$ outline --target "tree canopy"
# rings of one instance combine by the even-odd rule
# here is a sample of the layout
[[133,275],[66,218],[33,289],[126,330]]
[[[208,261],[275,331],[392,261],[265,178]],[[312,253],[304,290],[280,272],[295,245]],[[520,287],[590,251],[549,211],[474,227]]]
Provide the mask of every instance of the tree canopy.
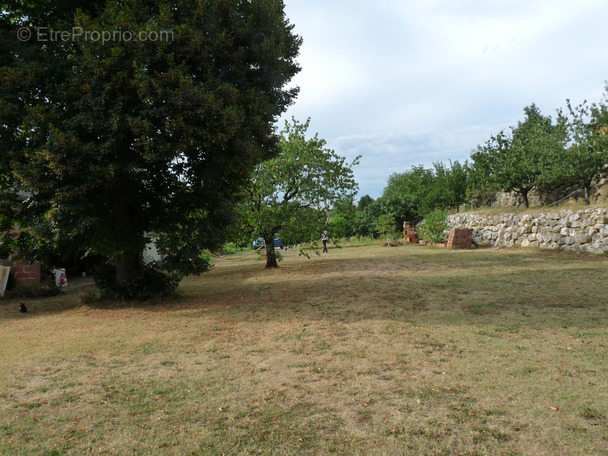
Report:
[[567,99],[568,118],[567,124],[570,143],[564,158],[565,178],[582,186],[585,192],[585,202],[590,205],[590,194],[593,181],[605,168],[608,163],[608,151],[606,133],[606,127],[608,123],[608,107],[605,102],[608,91],[607,87],[604,103],[594,103],[589,105],[586,101],[577,106],[573,106]]
[[[230,209],[239,190],[256,164],[277,154],[278,144],[274,123],[293,101],[298,89],[286,86],[299,69],[295,60],[302,42],[285,16],[282,0],[203,0],[196,2],[170,2],[163,0],[136,0],[128,3],[113,0],[101,2],[6,1],[0,13],[0,151],[0,183],[4,194],[17,189],[31,194],[23,204],[5,206],[4,221],[22,226],[18,249],[30,259],[45,260],[51,251],[82,251],[103,256],[115,270],[115,286],[132,281],[142,269],[141,251],[153,232],[167,255],[165,267],[181,276],[204,271],[208,265],[200,253],[222,241],[223,228],[231,221]],[[128,30],[135,36],[166,30],[165,40],[93,40],[94,32]],[[78,27],[91,33],[64,40],[36,40],[37,26],[61,31]],[[15,33],[22,26],[34,32],[30,41],[19,41]]]
[[[393,211],[402,218],[401,223],[405,220],[415,223],[434,210],[439,209],[456,209],[466,201],[466,191],[468,183],[468,163],[461,164],[457,161],[450,162],[448,166],[440,162],[433,163],[433,168],[428,169],[421,165],[412,167],[410,171],[392,174],[389,178],[382,196],[387,202],[402,201],[401,206],[409,210],[402,210]],[[402,203],[405,198],[408,204]]]
[[554,125],[550,116],[544,116],[536,106],[532,104],[524,109],[526,120],[518,122],[517,127],[512,127],[510,132],[502,131],[478,148],[471,156],[477,176],[476,183],[505,191],[515,191],[522,196],[525,206],[529,207],[529,191],[536,187],[557,182],[564,177],[564,169],[561,165],[567,141],[567,133],[564,119],[560,116]]
[[286,122],[279,144],[280,151],[277,156],[256,166],[249,183],[245,188],[245,200],[241,211],[244,223],[252,234],[264,238],[267,250],[267,260],[266,267],[278,267],[273,240],[278,233],[287,244],[303,243],[318,239],[326,226],[327,212],[336,201],[354,196],[357,188],[352,169],[358,162],[358,157],[351,164],[330,149],[326,148],[326,141],[317,136],[307,137],[310,119],[303,124],[292,118],[292,123]]

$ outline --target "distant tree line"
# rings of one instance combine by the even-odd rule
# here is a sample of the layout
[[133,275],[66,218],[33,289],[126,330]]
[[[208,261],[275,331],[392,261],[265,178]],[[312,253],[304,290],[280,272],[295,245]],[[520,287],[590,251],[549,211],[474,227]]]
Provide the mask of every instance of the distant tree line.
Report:
[[391,233],[400,231],[405,220],[415,224],[423,219],[425,215],[439,209],[456,209],[465,202],[470,171],[467,163],[463,164],[451,161],[448,166],[438,162],[434,164],[432,169],[426,169],[422,166],[415,166],[409,171],[392,174],[381,197],[374,199],[367,195],[361,197],[357,203],[351,199],[342,200],[334,207],[330,215],[332,236],[339,238],[377,236],[387,234],[387,222],[392,228]]
[[503,130],[478,147],[471,155],[472,163],[468,196],[474,197],[484,193],[500,191],[515,192],[521,196],[526,207],[529,207],[529,193],[534,189],[550,188],[557,185],[568,184],[584,189],[585,193],[585,202],[589,204],[590,193],[593,180],[604,170],[608,160],[608,138],[606,134],[608,119],[607,87],[603,100],[590,105],[586,102],[574,107],[568,99],[566,112],[559,110],[555,120],[542,114],[534,104],[524,109],[525,119],[507,131]]
[[541,190],[565,184],[584,190],[585,202],[589,205],[592,182],[604,171],[608,162],[608,84],[601,101],[573,106],[568,99],[566,109],[558,110],[555,119],[542,113],[534,103],[524,109],[524,120],[495,135],[472,152],[471,161],[442,163],[436,162],[430,170],[421,165],[414,166],[411,170],[391,175],[381,197],[374,199],[365,194],[357,203],[352,198],[342,200],[334,206],[330,214],[332,235],[339,238],[372,236],[376,237],[386,233],[387,220],[391,222],[394,232],[400,231],[404,220],[416,224],[432,212],[457,210],[465,204],[479,206],[492,203],[499,191],[514,192],[520,195],[526,208],[530,206],[529,195],[533,189]]

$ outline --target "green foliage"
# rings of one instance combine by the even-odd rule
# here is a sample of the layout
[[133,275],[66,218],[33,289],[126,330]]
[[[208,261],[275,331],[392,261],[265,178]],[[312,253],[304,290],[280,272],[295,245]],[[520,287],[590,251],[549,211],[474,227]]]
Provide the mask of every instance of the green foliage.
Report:
[[171,274],[161,271],[154,266],[144,265],[138,269],[136,274],[129,282],[116,283],[115,277],[116,273],[115,267],[108,265],[104,265],[95,275],[94,279],[104,298],[113,299],[138,300],[144,301],[155,296],[160,296],[172,294],[179,284],[181,277],[179,274]]
[[470,171],[467,195],[470,201],[478,205],[491,203],[497,190],[513,191],[521,195],[526,206],[529,206],[528,193],[534,188],[544,189],[563,184],[579,186],[585,190],[585,201],[588,205],[592,183],[605,168],[608,158],[608,84],[602,100],[588,105],[586,101],[575,107],[567,100],[567,111],[564,115],[561,109],[554,123],[549,116],[543,116],[535,105],[525,108],[526,118],[508,133],[502,131],[477,149],[472,155],[473,165]]
[[575,107],[567,100],[568,117],[567,122],[568,131],[571,143],[561,164],[564,170],[564,179],[576,182],[585,189],[585,204],[590,204],[590,193],[593,180],[604,170],[608,160],[608,142],[605,135],[608,124],[608,85],[602,102],[589,105],[585,102]]
[[355,205],[352,196],[338,201],[334,204],[329,214],[329,231],[331,232],[334,239],[345,239],[355,235],[355,227],[354,227],[357,208]]
[[422,219],[423,215],[436,209],[456,209],[466,201],[466,193],[469,177],[469,168],[467,162],[463,165],[458,162],[451,162],[449,167],[439,162],[433,163],[433,169],[426,169],[421,165],[413,167],[411,171],[391,175],[383,193],[383,197],[391,207],[395,208],[395,201],[400,200],[401,209],[393,210],[400,222],[407,221],[415,223]]
[[416,200],[416,205],[418,208],[418,216],[421,217],[426,211],[428,204],[426,200],[429,190],[432,187],[434,178],[433,171],[425,168],[421,165],[412,167],[411,171],[406,171],[402,173],[394,173],[389,177],[387,185],[384,190],[383,197],[388,198],[397,198],[403,195],[408,195]]
[[232,242],[227,242],[222,248],[222,253],[226,255],[231,255],[236,253],[240,250],[239,249],[236,244]]
[[447,213],[444,211],[435,211],[426,215],[423,221],[415,228],[419,238],[431,242],[442,242],[445,238],[445,231],[448,230],[447,217]]
[[[16,223],[27,229],[17,246],[29,260],[41,260],[64,246],[102,256],[115,265],[141,252],[146,242],[146,233],[157,233],[165,245],[178,250],[165,250],[171,257],[167,267],[182,276],[208,269],[200,257],[202,250],[221,247],[235,198],[254,166],[278,152],[278,140],[273,125],[294,99],[299,89],[286,87],[299,68],[295,61],[301,42],[286,18],[282,0],[247,2],[204,0],[196,2],[165,2],[161,0],[124,2],[112,0],[105,2],[11,2],[0,9],[0,184],[3,196],[13,188],[31,193],[27,203],[3,205],[3,224]],[[171,39],[98,41],[84,39],[19,42],[14,32],[20,27],[43,27],[53,30],[70,30],[75,26],[87,31],[128,30],[136,36],[141,31],[172,31]],[[117,273],[137,277],[137,262],[130,261],[117,268]]]
[[409,194],[398,195],[384,196],[378,199],[376,203],[380,205],[383,214],[392,216],[392,228],[391,232],[397,232],[402,230],[403,222],[406,221],[413,223],[417,222],[420,218],[418,214],[419,206],[418,207],[419,200],[417,197]]
[[356,211],[354,223],[354,234],[358,237],[377,237],[376,226],[376,221],[383,213],[383,209],[380,202],[376,200],[373,200],[362,209]]
[[343,215],[337,215],[332,217],[329,224],[330,228],[329,229],[332,233],[333,237],[339,239],[343,239],[351,237],[354,233],[354,216],[352,220]]
[[366,207],[374,202],[374,199],[370,197],[370,196],[366,194],[367,195],[362,196],[359,200],[357,207],[360,210],[364,210]]
[[519,122],[517,127],[511,127],[511,133],[501,132],[487,141],[485,145],[479,146],[472,156],[475,176],[473,180],[478,187],[492,190],[515,191],[521,195],[525,205],[529,207],[528,193],[534,188],[543,185],[553,184],[561,180],[565,177],[563,162],[565,146],[567,139],[566,125],[563,117],[559,116],[557,123],[553,124],[551,117],[542,115],[539,109],[534,104],[524,109],[526,117],[523,122]]
[[[395,193],[388,196],[381,197],[376,200],[366,201],[363,208],[357,207],[353,217],[352,228],[352,235],[356,236],[360,238],[369,236],[374,237],[383,236],[388,233],[395,233],[400,231],[403,225],[403,221],[414,221],[419,219],[416,214],[417,208],[417,199],[409,194],[401,195]],[[377,224],[381,218],[381,225]]]
[[311,138],[305,136],[311,120],[302,124],[293,119],[291,124],[286,122],[280,141],[280,151],[278,157],[265,161],[256,167],[249,183],[245,188],[245,200],[241,207],[241,223],[247,226],[253,238],[260,236],[264,238],[267,246],[267,267],[277,267],[273,240],[278,232],[284,241],[290,244],[298,244],[318,239],[327,223],[326,208],[332,207],[335,202],[354,196],[357,186],[353,176],[352,167],[358,163],[358,157],[351,163],[346,163],[345,158],[336,155],[334,151],[326,148],[326,142],[316,135]]
[[470,172],[468,161],[461,165],[458,161],[453,162],[449,161],[449,167],[439,162],[433,163],[434,171],[434,178],[433,183],[427,198],[429,202],[427,206],[433,209],[457,209],[466,202],[468,183]]
[[377,232],[380,237],[385,238],[394,235],[395,231],[394,223],[395,217],[394,213],[381,214],[376,221],[375,227],[375,231]]

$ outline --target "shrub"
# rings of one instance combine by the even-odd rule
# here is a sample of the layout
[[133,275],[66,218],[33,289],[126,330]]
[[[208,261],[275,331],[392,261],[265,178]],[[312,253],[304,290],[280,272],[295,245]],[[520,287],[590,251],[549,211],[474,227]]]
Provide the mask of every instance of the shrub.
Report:
[[444,211],[436,211],[426,215],[423,221],[417,226],[416,231],[419,238],[431,242],[442,242],[445,238],[445,233],[448,229],[447,218],[447,213]]
[[376,232],[378,233],[380,237],[385,238],[394,236],[395,230],[394,224],[395,216],[392,212],[387,214],[384,214],[378,217],[376,221],[375,228]]
[[139,300],[143,301],[159,295],[167,295],[173,293],[179,284],[182,277],[177,273],[169,273],[158,270],[155,266],[144,265],[132,281],[119,284],[115,283],[115,267],[108,265],[104,265],[95,276],[95,281],[100,290],[102,297],[112,299]]
[[222,247],[222,251],[224,255],[231,255],[236,253],[240,250],[235,243],[231,242],[228,242]]

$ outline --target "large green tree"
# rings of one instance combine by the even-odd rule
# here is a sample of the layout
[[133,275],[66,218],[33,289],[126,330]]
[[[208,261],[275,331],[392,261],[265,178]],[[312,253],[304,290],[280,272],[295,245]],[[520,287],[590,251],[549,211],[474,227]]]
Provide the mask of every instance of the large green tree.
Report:
[[529,207],[529,192],[536,187],[557,182],[564,178],[564,169],[561,165],[567,139],[567,133],[564,119],[560,116],[555,124],[549,116],[544,116],[536,106],[534,104],[524,109],[526,119],[520,122],[508,132],[502,131],[477,149],[471,156],[477,184],[483,186],[520,194],[526,207]]
[[[466,201],[466,193],[469,173],[468,164],[461,165],[458,161],[450,162],[449,167],[440,162],[433,163],[433,168],[427,169],[421,165],[415,166],[409,171],[391,174],[383,193],[382,199],[391,206],[390,212],[393,212],[401,218],[401,223],[405,220],[414,223],[420,220],[427,214],[437,209],[456,209]],[[395,201],[401,201],[402,209],[395,210]]]
[[[31,195],[22,205],[11,205],[3,220],[22,225],[19,250],[30,259],[44,260],[52,250],[84,251],[103,256],[115,269],[115,286],[131,282],[143,268],[140,255],[150,233],[155,233],[167,256],[165,267],[181,275],[202,272],[208,267],[200,252],[221,242],[234,197],[256,164],[276,154],[278,142],[274,124],[298,93],[286,85],[300,69],[295,61],[301,41],[286,18],[282,0],[221,0],[175,1],[162,0],[56,1],[5,1],[0,11],[0,151],[0,184],[5,194],[17,188]],[[82,32],[63,38],[41,40],[39,31],[71,31],[74,27]],[[111,40],[101,40],[104,31],[114,32]],[[31,39],[23,41],[25,29],[32,33]]]
[[337,155],[333,150],[326,148],[326,141],[317,136],[307,137],[310,119],[303,124],[294,119],[291,123],[287,122],[281,136],[279,155],[256,166],[249,183],[245,188],[245,199],[242,209],[242,222],[246,224],[253,235],[263,237],[265,241],[267,252],[266,268],[278,267],[273,240],[278,233],[286,243],[302,243],[318,239],[327,222],[327,213],[335,202],[353,196],[356,192],[357,188],[352,169],[358,162],[358,157],[351,163],[347,163],[345,158]]

